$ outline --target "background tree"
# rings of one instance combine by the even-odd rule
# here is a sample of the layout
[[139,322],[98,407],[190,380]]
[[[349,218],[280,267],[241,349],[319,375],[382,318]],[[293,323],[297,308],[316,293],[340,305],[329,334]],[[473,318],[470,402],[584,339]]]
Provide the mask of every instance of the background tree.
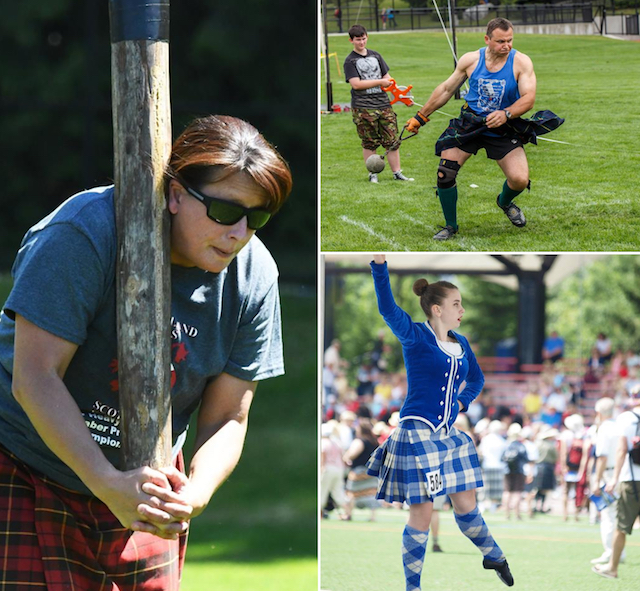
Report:
[[[565,356],[583,358],[588,356],[599,332],[604,332],[611,340],[614,348],[640,352],[640,289],[638,281],[640,274],[640,257],[636,255],[603,255],[601,259],[586,266],[549,290],[546,311],[547,333],[555,329],[566,341]],[[496,356],[496,347],[502,340],[517,337],[517,317],[518,295],[515,291],[475,276],[458,275],[445,278],[459,286],[466,311],[460,331],[477,347],[477,353],[482,356]],[[371,278],[367,272],[339,277],[339,296],[335,303],[335,320],[336,336],[343,341],[343,357],[357,363],[371,351],[379,329],[385,329],[385,342],[391,346],[392,352],[388,357],[392,372],[403,366],[400,346],[379,315]],[[391,272],[391,284],[396,302],[418,322],[425,320],[419,305],[419,299],[412,294],[412,282],[420,276],[399,276]],[[428,275],[427,279],[432,282],[441,278]]]
[[[419,299],[412,291],[413,282],[421,277],[426,277],[429,282],[445,279],[459,286],[462,294],[463,306],[466,311],[460,331],[478,348],[478,355],[495,356],[497,342],[517,335],[517,292],[478,277],[456,276],[439,277],[434,275],[397,275],[391,272],[390,279],[395,300],[417,323],[427,320],[420,306]],[[334,312],[336,335],[342,342],[342,356],[353,364],[349,375],[354,376],[358,366],[371,353],[379,331],[384,330],[384,341],[392,349],[386,357],[390,371],[399,371],[403,365],[401,346],[379,314],[372,280],[368,272],[340,276],[333,300]]]
[[610,338],[614,348],[640,350],[640,292],[638,280],[640,276],[640,258],[636,255],[615,255],[606,257],[584,268],[578,273],[568,278],[551,291],[547,308],[547,324],[549,330],[556,329],[566,340],[565,356],[570,357],[584,357],[589,354],[598,333],[603,332]]
[[[0,123],[3,133],[0,172],[4,181],[0,201],[0,270],[8,270],[25,230],[78,190],[112,182],[112,139],[108,0],[50,0],[41,3],[1,1],[0,36],[3,40],[3,56],[0,66]],[[171,3],[170,72],[174,138],[194,116],[216,113],[233,115],[246,119],[262,131],[290,163],[294,178],[293,194],[274,222],[259,234],[274,253],[284,275],[302,277],[311,284],[315,278],[314,266],[297,264],[300,254],[315,258],[316,168],[316,78],[317,48],[315,43],[316,9],[312,3],[292,3],[285,0],[247,0],[242,3],[212,3],[206,0],[182,0]],[[291,243],[296,245],[295,255],[289,252]]]
[[457,276],[455,282],[461,289],[463,306],[466,310],[461,331],[477,348],[476,353],[483,356],[495,356],[498,343],[503,340],[517,337],[517,319],[518,293],[514,290],[476,276]]

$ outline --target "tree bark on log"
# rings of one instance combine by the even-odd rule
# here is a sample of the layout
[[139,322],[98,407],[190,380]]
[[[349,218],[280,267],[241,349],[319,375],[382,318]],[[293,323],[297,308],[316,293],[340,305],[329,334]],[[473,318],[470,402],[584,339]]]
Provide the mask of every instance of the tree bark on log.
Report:
[[163,178],[171,147],[171,124],[169,78],[169,39],[120,39],[128,30],[120,24],[117,3],[112,1],[112,88],[114,147],[115,205],[118,237],[117,279],[118,371],[124,470],[147,465],[157,468],[171,464],[170,335],[170,277],[169,216],[166,204]]

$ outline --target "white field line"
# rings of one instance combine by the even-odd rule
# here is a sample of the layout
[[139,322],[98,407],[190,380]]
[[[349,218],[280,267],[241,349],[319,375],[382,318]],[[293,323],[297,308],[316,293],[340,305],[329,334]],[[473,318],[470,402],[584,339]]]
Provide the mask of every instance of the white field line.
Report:
[[396,242],[392,239],[385,236],[375,231],[371,227],[364,223],[359,221],[353,220],[344,215],[339,217],[343,222],[347,223],[360,229],[372,236],[391,245],[394,249],[402,250],[407,252],[410,250]]

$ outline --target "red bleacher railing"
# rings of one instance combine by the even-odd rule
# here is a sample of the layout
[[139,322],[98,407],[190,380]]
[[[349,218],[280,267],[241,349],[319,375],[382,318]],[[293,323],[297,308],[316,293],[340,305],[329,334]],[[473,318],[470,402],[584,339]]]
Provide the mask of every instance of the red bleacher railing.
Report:
[[[540,377],[545,369],[544,364],[521,364],[518,372],[517,357],[477,357],[478,362],[485,376],[485,388],[489,393],[492,403],[506,406],[517,412],[522,412],[522,399],[526,393],[527,383]],[[561,361],[555,368],[558,372],[562,371],[565,375],[565,381],[570,384],[580,383],[585,395],[579,402],[578,410],[588,422],[593,419],[595,412],[593,407],[596,400],[606,394],[607,386],[602,383],[582,383],[584,363],[581,359],[568,358]]]

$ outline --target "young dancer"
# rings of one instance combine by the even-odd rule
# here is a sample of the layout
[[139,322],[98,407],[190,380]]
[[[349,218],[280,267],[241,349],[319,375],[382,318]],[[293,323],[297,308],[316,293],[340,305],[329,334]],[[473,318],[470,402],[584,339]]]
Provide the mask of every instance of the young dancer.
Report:
[[512,586],[514,582],[504,554],[491,535],[476,504],[475,489],[483,484],[477,453],[471,438],[452,425],[460,411],[465,411],[482,389],[484,377],[466,338],[456,332],[464,313],[460,293],[455,285],[444,281],[430,284],[424,279],[417,280],[413,288],[427,317],[427,322],[415,323],[395,302],[391,291],[385,255],[375,255],[371,266],[380,313],[402,345],[408,380],[408,393],[400,414],[400,423],[383,445],[374,452],[368,463],[369,473],[379,477],[378,498],[391,502],[406,502],[409,506],[409,519],[402,536],[402,551],[407,591],[419,590],[422,570],[435,496],[450,495],[458,528],[478,547],[484,556],[483,568],[495,570],[499,578],[508,586]]

